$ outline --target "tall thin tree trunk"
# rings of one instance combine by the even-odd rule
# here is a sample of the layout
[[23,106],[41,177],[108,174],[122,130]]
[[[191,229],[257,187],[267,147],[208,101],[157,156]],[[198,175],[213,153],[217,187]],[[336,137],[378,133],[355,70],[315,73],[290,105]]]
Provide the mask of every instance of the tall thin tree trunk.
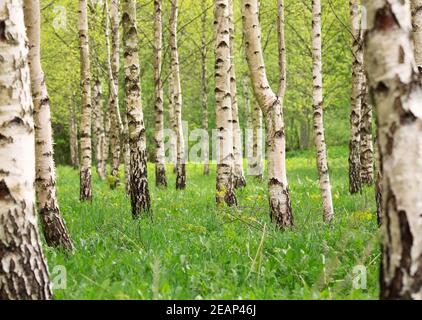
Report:
[[382,240],[381,299],[422,299],[422,225],[421,221],[422,205],[421,197],[422,191],[422,163],[421,159],[422,149],[422,91],[418,69],[414,58],[413,45],[411,39],[411,25],[410,4],[408,0],[386,0],[374,1],[364,1],[368,16],[368,28],[365,42],[368,79],[377,113],[382,179],[382,224],[381,228]]
[[24,0],[24,6],[25,26],[26,26],[29,45],[29,65],[34,111],[35,134],[36,178],[36,194],[38,202],[38,208],[45,238],[48,245],[54,247],[60,247],[66,250],[73,250],[73,245],[60,212],[56,191],[56,170],[53,155],[54,155],[53,144],[49,98],[45,81],[45,77],[41,66],[40,49],[40,34],[41,30],[40,21],[40,5],[39,0]]
[[[129,111],[128,106],[126,106],[127,109],[122,118],[123,125],[122,140],[122,147],[124,164],[125,182],[125,188],[127,195],[130,195],[130,187],[131,181],[130,183],[131,171],[130,165],[131,159],[131,153],[130,144],[129,129],[127,112]],[[127,0],[122,0],[125,1]]]
[[79,163],[79,154],[78,131],[75,107],[76,109],[76,98],[74,93],[73,92],[70,106],[69,119],[69,128],[70,148],[71,162],[74,169],[78,169],[80,164]]
[[352,69],[352,87],[351,102],[350,125],[349,161],[349,190],[351,194],[358,193],[361,189],[360,150],[360,134],[361,112],[361,102],[363,74],[363,42],[362,31],[360,25],[359,4],[359,0],[350,0],[350,23],[353,40],[352,47],[353,60]]
[[362,103],[361,107],[362,111],[361,115],[360,134],[360,153],[361,173],[360,173],[362,185],[367,185],[369,186],[373,184],[374,176],[374,150],[373,146],[372,123],[372,106],[370,103],[369,93],[367,87],[367,79],[365,74],[363,74],[362,90],[361,99]]
[[101,180],[104,180],[106,177],[106,172],[105,165],[106,167],[106,162],[104,158],[105,152],[104,150],[105,146],[104,116],[103,109],[103,97],[102,93],[101,82],[97,79],[95,82],[93,89],[93,109],[94,123],[95,141],[97,169],[97,173]]
[[317,154],[317,165],[319,177],[319,181],[322,198],[323,212],[324,221],[328,223],[333,220],[334,214],[331,187],[329,175],[327,155],[323,117],[323,91],[322,68],[322,41],[321,18],[321,0],[312,0],[312,14],[313,18],[312,25],[312,35],[313,77],[313,115],[315,135],[315,142]]
[[215,46],[215,87],[217,139],[217,168],[216,191],[216,200],[219,205],[225,203],[230,206],[237,204],[234,181],[234,150],[233,146],[234,142],[233,127],[233,110],[231,84],[231,68],[230,45],[230,0],[215,0],[215,23],[214,21],[216,39]]
[[163,35],[162,10],[162,0],[154,0],[154,29],[155,33],[154,50],[154,54],[155,58],[154,63],[155,97],[155,133],[154,137],[155,143],[155,168],[156,186],[161,187],[167,187],[167,183],[165,163],[164,132],[164,117],[162,71],[162,57]]
[[[121,152],[120,143],[120,135],[123,130],[121,130],[118,93],[119,89],[119,70],[120,66],[119,53],[119,47],[120,43],[119,36],[119,0],[111,0],[110,5],[111,37],[111,53],[108,54],[109,60],[109,73],[110,85],[109,108],[111,126],[110,131],[110,147],[112,158],[111,171],[111,175],[113,178],[113,183],[110,184],[113,189],[120,181],[119,169],[120,165],[120,156]],[[109,36],[107,39],[108,52],[110,52]],[[107,34],[108,28],[107,27],[106,32]]]
[[79,0],[79,37],[80,51],[81,79],[82,101],[81,132],[81,156],[80,179],[80,201],[92,201],[91,170],[92,155],[91,138],[91,112],[92,107],[91,103],[90,66],[89,48],[88,25],[87,2],[86,0]]
[[169,86],[168,84],[169,96],[169,120],[171,128],[170,143],[171,160],[173,167],[173,173],[176,173],[177,165],[177,136],[176,131],[177,123],[175,117],[174,93],[174,91],[172,71],[170,71],[170,76],[169,74],[168,80]]
[[125,61],[124,60],[125,72],[125,95],[127,111],[127,121],[129,128],[130,162],[130,189],[132,212],[133,217],[136,218],[142,214],[150,211],[151,204],[148,185],[147,166],[146,143],[146,134],[142,109],[140,76],[139,53],[139,47],[136,14],[136,0],[123,0],[123,17]]
[[233,127],[233,137],[234,167],[233,174],[234,184],[235,188],[241,188],[246,186],[246,180],[244,175],[243,164],[243,153],[241,131],[239,120],[239,115],[237,97],[237,86],[235,66],[235,26],[234,15],[233,0],[229,0],[229,21],[230,43],[230,61],[231,65],[230,70],[230,83],[231,89],[232,109],[233,117],[232,115]]
[[185,145],[182,122],[182,96],[180,74],[177,33],[178,17],[178,0],[171,0],[170,34],[171,64],[173,79],[173,93],[175,117],[176,127],[175,125],[177,141],[177,155],[176,178],[176,190],[185,189],[186,183]]
[[411,4],[412,23],[413,29],[413,36],[414,48],[416,64],[420,72],[422,73],[422,0],[410,0]]
[[[200,52],[201,56],[201,91],[202,113],[202,128],[207,134],[209,129],[208,118],[208,92],[207,69],[207,38],[206,40],[207,32],[207,11],[205,11],[202,16],[202,20],[201,23],[202,27],[201,34],[201,48]],[[209,175],[210,171],[209,166],[209,139],[203,139],[203,145],[202,149],[204,153],[203,156],[204,166],[203,171],[204,175]],[[202,8],[207,8],[207,0],[202,0]]]
[[253,150],[253,160],[251,165],[253,169],[253,175],[257,180],[262,181],[264,173],[263,152],[263,118],[262,111],[257,101],[255,101],[254,106],[252,112],[252,119],[253,139],[252,144]]
[[3,0],[0,4],[0,138],[0,300],[39,299],[48,299],[52,297],[47,267],[43,254],[36,221],[35,204],[35,155],[33,109],[31,98],[30,77],[28,66],[28,51],[26,45],[26,38],[22,0]]
[[247,175],[253,175],[254,168],[252,167],[253,159],[253,154],[250,153],[253,149],[253,114],[251,106],[251,101],[249,87],[249,77],[246,72],[243,77],[242,83],[243,93],[244,107],[246,115],[246,134],[245,147],[247,162]]
[[[283,103],[285,80],[282,68],[280,68],[280,87],[277,95],[271,90],[266,73],[261,42],[261,31],[259,19],[258,0],[243,0],[242,11],[245,40],[246,55],[255,94],[266,120],[267,143],[268,159],[269,196],[270,214],[272,219],[279,228],[285,228],[293,226],[293,217],[291,205],[286,171],[285,150],[286,141],[285,136],[283,109]],[[279,49],[284,51],[284,47]]]

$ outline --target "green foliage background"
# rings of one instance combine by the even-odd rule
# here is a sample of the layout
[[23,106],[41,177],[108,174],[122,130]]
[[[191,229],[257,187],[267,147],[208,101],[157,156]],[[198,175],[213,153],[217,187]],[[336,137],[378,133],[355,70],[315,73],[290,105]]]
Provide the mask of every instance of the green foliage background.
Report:
[[[42,64],[47,77],[47,83],[51,99],[55,144],[56,162],[64,164],[69,163],[69,110],[72,103],[80,110],[79,63],[77,0],[41,0],[42,13]],[[289,150],[302,149],[312,147],[312,71],[311,48],[311,18],[310,3],[298,0],[286,0],[286,36],[288,81],[285,105],[286,128]],[[323,62],[324,70],[325,122],[328,146],[344,145],[348,142],[349,100],[351,88],[351,55],[350,48],[351,38],[348,28],[348,3],[342,0],[323,0]],[[214,103],[214,89],[213,1],[207,0],[207,8],[200,7],[198,0],[180,0],[179,35],[179,44],[183,100],[183,120],[188,121],[190,130],[200,127],[201,120],[200,89],[200,58],[199,45],[201,41],[201,15],[206,13],[208,24],[208,62],[210,131],[215,126]],[[154,84],[153,79],[153,0],[139,0],[138,5],[139,44],[142,73],[142,99],[149,143],[148,150],[152,154]],[[106,108],[108,95],[103,0],[89,0],[90,13],[90,43],[92,75],[101,79],[104,93],[104,108]],[[261,19],[267,71],[273,88],[277,89],[278,75],[277,26],[277,1],[269,0],[261,0]],[[241,0],[235,0],[236,40],[236,64],[241,122],[241,126],[245,124],[245,112],[242,88],[242,78],[248,75],[242,47],[242,26],[240,12]],[[169,69],[168,33],[170,1],[164,0],[164,59],[163,74],[165,89],[166,126],[168,126],[168,97],[167,80]],[[124,110],[123,92],[120,86],[120,107]]]

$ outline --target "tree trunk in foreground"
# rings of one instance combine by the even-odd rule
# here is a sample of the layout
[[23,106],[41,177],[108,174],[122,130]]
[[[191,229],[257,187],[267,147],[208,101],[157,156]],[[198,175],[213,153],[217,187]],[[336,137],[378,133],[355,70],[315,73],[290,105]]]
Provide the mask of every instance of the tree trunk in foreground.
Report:
[[46,241],[49,246],[62,248],[69,251],[73,249],[73,245],[60,212],[56,191],[56,170],[53,155],[54,154],[49,99],[43,71],[41,66],[40,49],[40,5],[39,0],[24,0],[24,6],[25,26],[26,26],[29,45],[29,65],[32,93],[32,99],[34,107],[35,138],[36,174],[36,194],[38,202],[38,208]]
[[243,168],[243,154],[242,141],[241,130],[239,120],[239,114],[237,98],[237,85],[235,67],[235,26],[234,15],[233,0],[229,0],[229,21],[230,43],[230,61],[231,65],[230,72],[230,81],[231,91],[232,107],[233,139],[234,167],[233,173],[234,185],[235,188],[241,188],[246,186],[246,181]]
[[0,4],[0,138],[0,300],[45,299],[51,299],[52,295],[48,275],[48,270],[43,254],[37,226],[35,210],[35,156],[33,111],[31,98],[30,77],[27,61],[28,53],[26,45],[26,38],[22,0],[3,0]]
[[422,0],[411,0],[411,9],[412,19],[413,33],[414,51],[416,64],[418,68],[419,72],[422,72]]
[[[259,17],[258,0],[243,0],[242,7],[243,22],[245,41],[246,55],[255,94],[266,120],[267,144],[268,157],[269,195],[270,214],[272,219],[280,229],[287,228],[293,226],[293,217],[291,205],[286,172],[285,151],[285,136],[282,95],[283,91],[283,84],[280,82],[280,91],[278,96],[271,90],[266,73],[261,42],[261,31]],[[279,79],[283,79],[282,75]]]
[[323,210],[323,215],[324,221],[328,223],[332,221],[334,217],[334,213],[331,187],[329,175],[327,155],[323,117],[323,91],[322,68],[322,44],[321,21],[321,0],[312,0],[312,17],[313,15],[312,31],[313,45],[312,43],[313,61],[313,113],[315,141],[317,156],[317,165],[319,177],[319,181],[322,198]]
[[154,50],[154,54],[155,58],[154,63],[155,97],[155,133],[154,137],[155,145],[155,167],[156,187],[167,187],[167,183],[165,163],[164,131],[164,117],[162,71],[162,49],[163,43],[162,4],[162,0],[154,0],[154,29],[155,33]]
[[352,88],[351,103],[350,126],[349,160],[349,190],[351,194],[355,194],[361,190],[360,149],[360,134],[361,112],[361,101],[363,72],[363,50],[362,33],[360,25],[359,4],[359,0],[350,0],[350,23],[353,40],[352,49],[353,58],[352,71]]
[[422,191],[422,163],[421,159],[422,149],[422,91],[418,69],[414,58],[413,45],[411,39],[411,27],[410,4],[408,0],[386,0],[374,1],[364,1],[368,14],[368,28],[365,42],[368,79],[377,113],[382,179],[382,208],[383,220],[381,228],[382,240],[381,299],[422,299],[422,225],[421,221],[422,205],[421,197]]
[[[209,129],[208,118],[208,92],[207,69],[207,38],[206,40],[207,32],[207,11],[205,11],[202,16],[202,25],[201,44],[201,48],[200,52],[201,56],[201,91],[202,113],[202,128],[207,134]],[[204,153],[203,156],[204,166],[203,171],[204,175],[209,175],[210,171],[209,166],[209,139],[203,139],[203,145],[202,149]],[[207,8],[207,0],[202,0],[202,8]]]
[[127,121],[129,129],[130,161],[130,189],[132,212],[133,217],[136,218],[145,213],[149,212],[151,207],[147,172],[146,134],[143,116],[141,100],[141,92],[138,37],[136,17],[136,0],[123,0],[123,17],[125,60],[125,95],[127,110]]
[[234,181],[233,122],[233,118],[231,92],[231,69],[230,46],[230,31],[229,0],[215,0],[215,23],[214,21],[216,39],[215,46],[215,83],[217,140],[217,167],[216,190],[216,201],[218,205],[225,203],[230,206],[237,204]]
[[81,75],[82,105],[81,128],[81,135],[80,139],[81,143],[81,155],[80,178],[80,201],[91,201],[92,199],[91,165],[92,159],[91,134],[91,97],[90,74],[89,40],[88,33],[88,25],[87,2],[86,0],[79,0],[79,35]]
[[176,126],[177,148],[176,182],[176,189],[180,190],[186,188],[185,147],[182,122],[182,95],[180,77],[177,33],[178,17],[178,0],[172,0],[171,8],[170,27],[171,67],[173,76],[173,93],[175,117]]

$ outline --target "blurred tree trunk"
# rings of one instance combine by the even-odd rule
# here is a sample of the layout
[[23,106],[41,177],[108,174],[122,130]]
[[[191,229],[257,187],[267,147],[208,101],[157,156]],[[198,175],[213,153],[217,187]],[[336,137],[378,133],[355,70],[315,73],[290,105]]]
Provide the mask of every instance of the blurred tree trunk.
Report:
[[352,48],[353,59],[352,70],[352,88],[351,103],[350,126],[349,160],[349,190],[351,194],[357,193],[361,190],[360,149],[360,134],[361,112],[361,102],[363,75],[363,34],[360,25],[359,0],[350,0],[350,26],[353,39]]
[[1,53],[0,66],[0,177],[0,300],[41,299],[51,299],[52,295],[47,268],[43,253],[36,220],[35,205],[35,155],[33,109],[31,98],[30,76],[28,66],[28,57],[22,0],[3,0],[0,6],[0,49]]
[[154,45],[154,70],[155,92],[155,133],[154,137],[155,145],[155,168],[156,186],[161,187],[167,187],[167,183],[165,163],[164,132],[164,117],[162,71],[162,52],[163,40],[162,7],[162,0],[154,0],[154,34],[155,38]]
[[171,0],[170,34],[171,64],[173,83],[173,99],[174,103],[175,131],[177,139],[177,150],[176,181],[176,190],[185,189],[186,185],[186,181],[185,146],[182,123],[182,95],[179,65],[178,43],[177,36],[178,14],[178,0]]
[[230,0],[215,0],[215,23],[214,21],[216,39],[215,46],[215,85],[216,113],[217,139],[217,168],[216,191],[216,201],[218,205],[225,203],[230,206],[237,204],[234,181],[234,150],[233,145],[234,141],[233,134],[233,110],[231,84],[230,31]]
[[[261,42],[261,29],[259,19],[259,15],[258,0],[243,0],[242,9],[244,33],[245,37],[246,56],[253,84],[254,92],[266,121],[268,164],[269,186],[269,197],[270,213],[272,220],[278,227],[282,229],[290,227],[294,225],[287,178],[286,172],[285,149],[285,133],[283,111],[283,102],[285,87],[285,66],[282,60],[284,52],[280,52],[280,86],[278,94],[274,93],[270,87],[266,73]],[[280,48],[279,51],[284,51],[284,48]]]
[[360,173],[362,185],[367,185],[369,186],[373,184],[374,176],[374,150],[373,146],[372,123],[372,106],[370,103],[369,93],[367,87],[367,79],[365,73],[363,75],[361,99],[362,103],[361,107],[362,109],[360,129],[360,153],[361,173]]
[[145,128],[142,108],[141,91],[139,55],[139,45],[136,15],[136,0],[123,0],[123,14],[124,42],[125,58],[124,62],[125,70],[125,95],[127,111],[127,119],[129,135],[130,155],[130,189],[132,212],[134,219],[150,211],[151,204],[148,184],[147,165],[146,142],[146,132]]
[[[207,11],[205,11],[202,16],[202,20],[201,23],[202,27],[201,34],[201,48],[200,52],[201,58],[201,90],[202,112],[202,128],[207,134],[209,129],[208,120],[208,94],[207,71],[207,38],[206,40],[207,32]],[[204,175],[209,175],[209,139],[203,139],[203,152],[204,170],[203,168]],[[202,8],[207,8],[207,0],[202,0]]]
[[102,90],[101,83],[97,77],[93,89],[93,115],[95,143],[96,153],[95,151],[97,166],[97,173],[101,180],[104,180],[106,177],[106,162],[104,158],[105,154],[104,150],[105,146],[104,118],[103,107],[103,95]]
[[45,81],[44,73],[41,66],[40,47],[40,34],[41,30],[40,21],[40,5],[39,0],[24,0],[24,8],[25,26],[27,30],[27,34],[29,45],[29,65],[32,93],[32,99],[34,107],[35,139],[35,153],[36,161],[35,165],[36,173],[36,194],[38,202],[38,207],[45,238],[48,245],[54,247],[59,247],[70,251],[74,248],[67,230],[64,220],[61,215],[56,192],[56,170],[53,155],[54,155],[49,98]]
[[71,163],[74,169],[78,169],[80,164],[79,163],[79,153],[78,132],[77,121],[75,107],[76,109],[76,100],[75,93],[72,93],[72,99],[70,104],[69,121],[69,129],[70,147]]
[[232,109],[233,117],[232,115],[233,127],[233,136],[234,168],[233,172],[234,176],[234,188],[241,188],[246,186],[246,180],[244,175],[243,164],[243,158],[242,137],[240,125],[239,120],[239,115],[237,95],[237,87],[235,63],[235,26],[234,15],[233,0],[229,0],[229,21],[230,43],[230,61],[231,65],[230,70],[230,85],[231,89]]
[[368,79],[374,101],[374,106],[377,111],[379,148],[382,177],[382,224],[381,228],[382,240],[381,299],[422,299],[422,226],[421,221],[422,203],[420,199],[422,192],[422,162],[420,158],[422,151],[422,91],[418,69],[414,57],[413,45],[411,36],[410,2],[401,0],[382,0],[378,1],[364,1],[368,15],[368,29],[365,41]]
[[92,110],[91,97],[91,83],[90,65],[89,48],[88,25],[87,2],[86,0],[79,0],[79,37],[81,68],[82,111],[81,122],[81,155],[80,178],[80,201],[91,201],[92,199],[91,165],[92,159],[91,132],[91,114]]
[[325,134],[323,116],[323,90],[322,67],[322,41],[321,18],[321,0],[312,0],[312,14],[313,18],[312,27],[312,45],[313,67],[313,112],[315,143],[317,154],[317,166],[319,177],[319,181],[322,198],[323,212],[323,217],[325,222],[330,223],[334,217],[334,213],[331,186],[328,167],[327,150],[325,139]]
[[412,25],[413,27],[413,34],[415,58],[417,66],[420,72],[422,72],[422,0],[410,0],[411,4]]

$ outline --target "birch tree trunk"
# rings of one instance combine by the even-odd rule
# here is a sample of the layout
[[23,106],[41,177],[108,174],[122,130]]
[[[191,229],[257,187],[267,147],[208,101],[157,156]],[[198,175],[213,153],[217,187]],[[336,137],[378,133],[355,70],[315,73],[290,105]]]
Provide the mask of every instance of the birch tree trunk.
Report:
[[215,46],[215,87],[217,139],[217,167],[216,190],[216,201],[218,205],[225,203],[230,206],[238,204],[235,193],[234,174],[235,161],[234,157],[233,110],[231,80],[231,70],[230,19],[230,0],[215,0],[214,18],[215,34],[216,39]]
[[91,171],[92,154],[91,139],[91,113],[92,109],[91,100],[90,71],[88,25],[87,2],[86,0],[79,0],[79,35],[81,74],[82,105],[81,128],[81,135],[80,139],[81,143],[81,156],[80,179],[80,201],[92,201]]
[[72,94],[72,99],[70,107],[69,123],[70,139],[70,146],[71,162],[74,169],[78,169],[80,164],[79,163],[79,151],[78,136],[78,132],[76,114],[75,108],[76,108],[75,94]]
[[313,18],[312,27],[312,45],[313,67],[313,114],[315,142],[317,154],[317,166],[319,177],[319,181],[322,198],[323,212],[323,217],[325,222],[329,223],[333,220],[334,214],[331,187],[329,175],[327,155],[323,117],[323,90],[322,67],[322,41],[321,18],[321,0],[312,0],[312,14]]
[[38,208],[46,241],[49,246],[62,248],[69,251],[73,249],[73,245],[60,212],[56,191],[56,172],[53,154],[54,154],[49,99],[43,71],[41,66],[40,49],[40,34],[41,30],[40,21],[40,5],[39,0],[24,0],[24,14],[29,46],[29,65],[32,95],[32,99],[34,107],[35,141],[35,151],[36,161],[35,165],[36,173],[36,194],[38,201]]
[[363,39],[360,25],[359,4],[359,0],[349,0],[350,10],[350,23],[353,40],[352,47],[353,60],[352,69],[352,86],[351,103],[350,126],[349,160],[349,190],[351,194],[355,194],[361,190],[360,149],[360,134],[361,112],[361,101],[363,72]]
[[122,142],[123,152],[124,165],[125,181],[125,186],[126,194],[130,196],[130,185],[131,167],[130,169],[131,150],[129,144],[130,144],[129,131],[128,119],[127,114],[128,110],[129,110],[127,105],[126,107],[127,109],[123,116],[122,122],[123,122]]
[[123,17],[125,60],[124,64],[125,70],[125,95],[127,110],[127,121],[129,129],[130,161],[130,189],[132,212],[133,217],[137,218],[142,214],[149,212],[151,207],[149,190],[148,185],[147,166],[146,143],[146,133],[143,116],[141,98],[140,68],[139,61],[139,49],[136,14],[136,0],[123,0]]
[[264,173],[263,152],[263,118],[262,111],[257,101],[255,101],[254,106],[252,113],[252,118],[253,126],[252,124],[253,132],[253,162],[252,160],[253,175],[258,181],[262,181]]
[[[200,52],[201,56],[201,91],[202,113],[202,128],[207,134],[209,130],[208,119],[208,92],[207,69],[207,41],[206,37],[207,33],[207,9],[202,16],[202,21],[201,48]],[[204,166],[203,171],[204,175],[209,175],[210,171],[209,166],[209,139],[203,139],[203,145],[202,149],[204,153],[203,156]],[[207,8],[207,0],[202,0],[202,8]]]
[[[119,55],[120,46],[119,31],[119,0],[111,0],[110,5],[111,35],[111,44],[112,46],[111,53],[108,54],[109,60],[110,95],[109,108],[111,126],[110,131],[110,148],[112,156],[111,175],[113,178],[113,182],[110,187],[115,188],[120,181],[119,171],[120,161],[120,155],[121,151],[120,146],[121,123],[119,109],[119,99],[118,95],[119,87],[119,70],[120,66]],[[107,42],[109,42],[109,37],[107,37]],[[108,43],[108,48],[111,46]]]
[[246,186],[246,182],[244,174],[243,165],[243,151],[242,144],[241,131],[239,121],[239,115],[237,97],[237,86],[235,66],[235,26],[234,15],[233,0],[229,0],[229,21],[230,43],[230,61],[231,65],[230,70],[230,85],[231,89],[232,109],[233,117],[232,115],[233,127],[233,136],[234,168],[233,172],[234,176],[234,188],[241,188]]
[[177,33],[178,17],[178,0],[171,0],[170,34],[171,64],[173,79],[173,88],[174,114],[176,126],[175,127],[175,131],[177,139],[177,154],[176,177],[176,189],[180,190],[186,187],[185,147],[182,123],[182,96],[180,75]]
[[[293,217],[291,205],[286,172],[285,151],[285,135],[283,111],[283,88],[284,84],[280,80],[280,88],[278,96],[271,90],[266,73],[261,42],[261,31],[259,17],[258,0],[243,0],[242,11],[245,40],[246,55],[255,94],[262,111],[265,117],[266,123],[268,159],[269,191],[270,216],[279,228],[285,228],[293,226]],[[279,79],[284,79],[283,75]],[[279,73],[283,74],[281,69]]]
[[26,38],[22,0],[5,0],[0,3],[0,151],[0,300],[41,299],[48,299],[52,297],[47,267],[43,254],[37,226],[35,210],[35,155],[33,109],[31,98],[30,77],[28,66],[28,50],[26,46]]
[[171,128],[170,143],[171,161],[173,165],[173,173],[176,173],[177,165],[177,138],[176,131],[177,123],[175,117],[174,93],[174,89],[172,72],[171,70],[168,78],[169,102],[169,120]]
[[421,199],[422,189],[422,164],[420,160],[422,153],[422,91],[418,69],[414,58],[413,45],[411,39],[411,23],[410,4],[408,0],[364,1],[368,15],[368,29],[365,41],[368,79],[377,113],[382,179],[382,208],[383,220],[381,228],[382,240],[381,299],[422,299],[422,225],[421,221],[422,203]]
[[253,175],[253,169],[252,165],[253,161],[253,157],[254,155],[250,153],[253,149],[253,114],[251,106],[250,94],[249,87],[248,83],[249,79],[248,75],[245,73],[243,77],[242,84],[243,92],[244,106],[246,114],[246,137],[245,147],[247,162],[247,175]]
[[156,186],[161,187],[167,187],[167,183],[165,163],[164,132],[164,117],[162,71],[162,48],[163,44],[162,5],[162,0],[154,0],[154,26],[155,34],[154,56],[155,54],[154,67],[155,93],[155,133],[154,137],[155,143],[155,168]]
[[367,79],[365,74],[363,74],[362,91],[361,98],[362,104],[361,108],[362,108],[361,120],[360,129],[360,139],[361,143],[360,146],[361,180],[362,185],[367,185],[369,186],[373,184],[374,176],[374,151],[373,147],[372,124],[372,107],[369,101],[369,93],[367,87]]
[[422,0],[410,0],[411,4],[412,21],[413,31],[413,35],[414,49],[416,64],[420,72],[422,72]]
[[102,93],[101,82],[97,79],[95,82],[93,89],[93,105],[94,125],[94,129],[96,140],[95,146],[96,150],[97,173],[101,180],[104,180],[106,177],[106,162],[104,158],[105,152],[104,150],[105,146],[104,116],[103,111],[103,97]]

